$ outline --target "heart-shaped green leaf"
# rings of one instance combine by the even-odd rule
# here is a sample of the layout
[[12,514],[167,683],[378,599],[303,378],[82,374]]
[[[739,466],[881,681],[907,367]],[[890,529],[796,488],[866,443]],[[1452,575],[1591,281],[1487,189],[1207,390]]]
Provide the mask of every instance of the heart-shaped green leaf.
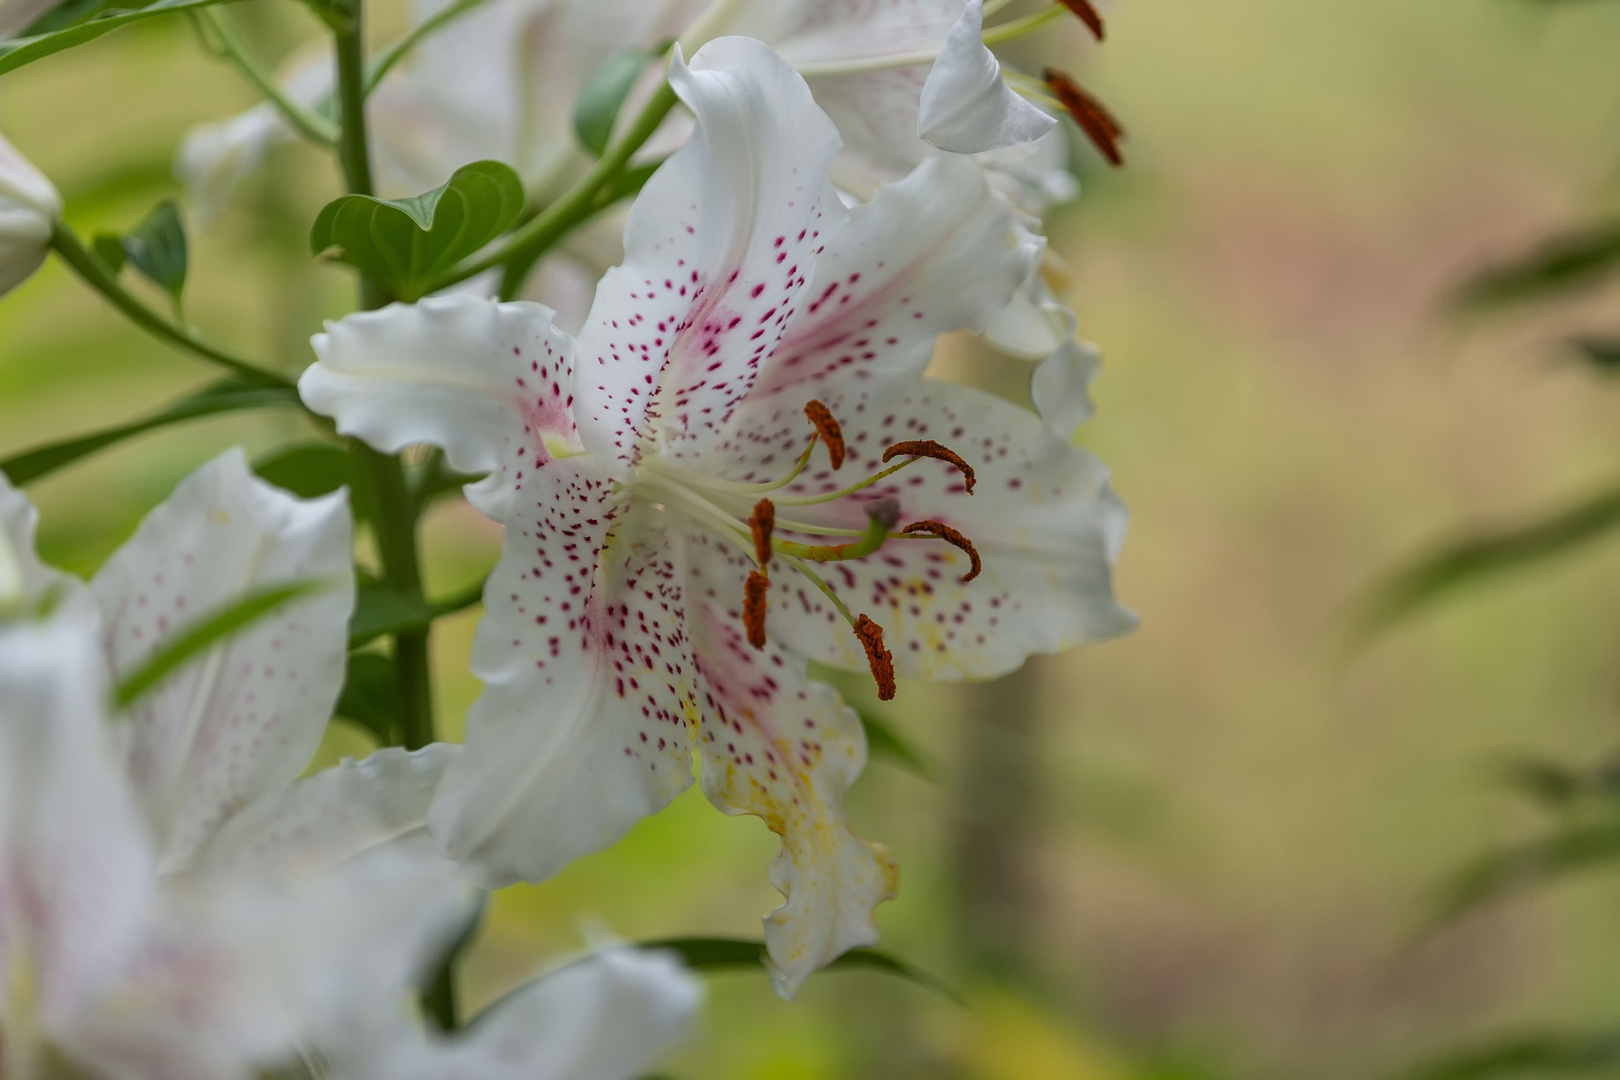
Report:
[[186,235],[177,204],[171,199],[158,204],[136,228],[123,238],[122,244],[130,262],[144,276],[169,293],[178,304],[184,288],[188,266],[188,252]]
[[432,281],[503,233],[521,213],[525,197],[516,171],[497,161],[480,161],[459,168],[445,185],[409,199],[385,200],[369,196],[347,195],[328,204],[319,215],[310,234],[313,254],[332,252],[332,257],[348,263],[387,286],[402,300],[414,301],[427,291]]

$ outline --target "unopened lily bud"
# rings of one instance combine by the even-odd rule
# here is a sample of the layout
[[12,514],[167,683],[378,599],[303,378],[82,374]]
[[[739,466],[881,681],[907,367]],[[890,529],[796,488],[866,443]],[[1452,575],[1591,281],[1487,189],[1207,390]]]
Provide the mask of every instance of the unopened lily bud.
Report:
[[61,197],[47,177],[17,151],[4,137],[0,135],[0,294],[8,292],[32,274],[44,261],[49,246],[54,221],[62,211]]

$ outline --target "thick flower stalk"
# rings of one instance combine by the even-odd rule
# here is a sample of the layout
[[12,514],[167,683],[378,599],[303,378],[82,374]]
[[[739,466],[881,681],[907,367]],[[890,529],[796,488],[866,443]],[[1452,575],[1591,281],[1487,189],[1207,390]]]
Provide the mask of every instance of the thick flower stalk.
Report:
[[467,752],[447,770],[431,819],[448,852],[489,884],[545,878],[579,855],[607,845],[689,785],[695,749],[707,797],[724,812],[758,814],[784,841],[770,878],[787,898],[765,927],[777,988],[790,995],[816,967],[877,937],[871,910],[896,887],[891,856],[853,833],[841,805],[866,756],[859,720],[831,689],[808,678],[808,659],[871,671],[886,696],[898,678],[986,678],[1015,668],[1026,656],[1122,633],[1133,620],[1112,598],[1109,574],[1126,522],[1099,462],[1046,432],[1036,417],[987,395],[921,377],[940,332],[982,328],[1027,277],[1040,250],[970,162],[941,157],[849,212],[827,178],[841,141],[799,74],[758,41],[724,37],[672,66],[671,82],[697,120],[692,138],[647,185],[629,215],[623,264],[606,275],[578,340],[560,331],[543,306],[454,296],[352,316],[329,326],[300,385],[307,404],[383,451],[433,441],[460,471],[489,474],[468,497],[506,527],[503,555],[489,582],[472,663],[486,690],[467,718]]
[[[614,949],[518,990],[466,1038],[430,1038],[409,1022],[400,1005],[470,914],[468,889],[427,840],[426,814],[441,773],[458,748],[391,749],[296,780],[331,713],[341,677],[352,588],[347,504],[341,495],[304,503],[251,477],[240,452],[231,452],[194,473],[153,513],[88,587],[43,565],[34,552],[34,508],[0,476],[0,550],[10,556],[12,615],[0,623],[0,967],[8,974],[0,1007],[4,1076],[18,1080],[111,1076],[173,1080],[245,1080],[265,1069],[322,1063],[311,1075],[355,1080],[532,1077],[631,1080],[686,1031],[697,1003],[696,987],[664,957]],[[242,590],[315,576],[330,585],[193,659],[127,713],[108,716],[111,682]]]

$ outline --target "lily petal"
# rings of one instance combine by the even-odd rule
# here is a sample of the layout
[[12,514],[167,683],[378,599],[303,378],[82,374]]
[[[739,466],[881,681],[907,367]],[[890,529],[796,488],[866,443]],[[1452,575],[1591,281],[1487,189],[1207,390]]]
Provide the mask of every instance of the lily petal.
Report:
[[472,668],[486,689],[467,715],[465,751],[448,768],[431,812],[430,824],[449,854],[481,883],[495,888],[517,880],[542,881],[574,858],[607,846],[691,784],[690,739],[699,712],[695,670],[685,636],[684,560],[656,521],[623,520],[612,502],[612,481],[599,462],[588,456],[553,462],[535,473],[525,492],[527,503],[506,525],[503,554],[485,589],[485,612],[474,641]]
[[429,442],[444,448],[451,467],[463,473],[490,475],[467,489],[469,500],[489,517],[503,521],[525,475],[558,455],[578,451],[572,410],[572,341],[553,325],[553,310],[531,302],[502,303],[471,295],[449,295],[347,316],[311,340],[319,359],[299,380],[300,395],[312,410],[335,418],[340,432],[357,437],[390,454],[414,443]]
[[278,883],[232,878],[178,883],[148,936],[142,952],[126,973],[126,988],[76,1032],[77,1050],[103,1074],[142,1080],[217,1080],[221,1077],[243,1077],[287,1064],[297,1048],[339,1044],[381,1010],[391,1012],[464,924],[471,900],[449,862],[417,852],[391,850],[372,854],[333,873]]
[[917,130],[924,139],[941,149],[966,155],[1037,140],[1057,125],[1057,121],[1015,93],[1002,79],[1000,63],[982,40],[983,0],[969,0],[961,17],[952,28],[922,90]]
[[1101,368],[1101,358],[1092,344],[1071,338],[1036,367],[1031,377],[1030,389],[1032,402],[1052,433],[1065,441],[1071,440],[1079,427],[1089,420],[1095,409],[1090,393],[1090,385]]
[[[1053,652],[1129,632],[1137,620],[1114,599],[1111,574],[1128,524],[1126,510],[1108,483],[1108,471],[1094,456],[1054,436],[1036,415],[983,392],[930,379],[841,386],[841,394],[821,397],[842,424],[848,455],[842,475],[863,476],[882,468],[882,451],[900,439],[935,439],[961,454],[978,473],[974,495],[966,492],[959,472],[943,462],[921,460],[862,494],[899,500],[901,522],[933,520],[958,530],[978,549],[983,572],[969,583],[960,582],[970,566],[967,554],[937,539],[895,539],[864,559],[827,564],[824,574],[851,610],[870,614],[883,627],[900,676],[947,680],[991,678],[1014,669],[1032,654]],[[773,574],[770,632],[795,652],[834,666],[864,671],[868,665],[863,648],[818,590],[794,574]],[[791,515],[810,524],[855,529],[865,526],[863,504],[845,500],[821,506],[795,507]],[[784,455],[803,444],[802,435],[784,432],[754,449]],[[831,474],[807,475],[782,491],[783,497],[822,491]],[[778,509],[777,530],[788,530],[786,511]],[[739,558],[730,575],[743,573],[748,560]]]
[[597,456],[633,461],[645,439],[705,436],[717,429],[751,385],[761,359],[769,354],[802,295],[812,261],[846,214],[825,175],[840,144],[836,131],[793,69],[757,40],[722,37],[703,46],[688,69],[677,52],[670,69],[671,84],[698,119],[694,135],[648,182],[630,212],[625,233],[625,261],[603,277],[577,349],[576,407],[584,443]]
[[[921,374],[931,359],[938,334],[961,328],[981,329],[1003,307],[1039,261],[1045,240],[1027,230],[1023,216],[991,193],[980,170],[963,158],[939,156],[925,162],[904,180],[882,187],[872,202],[855,208],[847,225],[829,239],[827,249],[816,262],[806,304],[771,355],[749,398],[749,409],[759,408],[766,397],[791,389],[814,398],[825,383]],[[739,423],[731,429],[738,434],[752,430]]]
[[77,578],[44,564],[37,555],[36,537],[38,522],[38,511],[22,491],[12,486],[4,474],[0,472],[0,611],[7,606],[9,596],[27,608],[34,608],[49,597],[56,605],[83,600],[84,586]]
[[16,623],[0,629],[0,893],[0,964],[9,976],[0,996],[7,1008],[30,1006],[4,1000],[31,981],[37,1018],[47,1031],[65,1031],[120,974],[137,946],[150,902],[154,852],[107,737],[107,680],[94,617],[77,605],[44,624]]
[[273,878],[327,871],[378,849],[427,839],[427,812],[440,777],[461,747],[448,744],[433,744],[412,753],[399,748],[381,749],[359,762],[349,759],[252,803],[223,823],[191,860],[188,870],[194,875],[257,874]]
[[727,813],[759,815],[784,843],[770,870],[770,880],[786,899],[764,922],[772,981],[782,996],[790,999],[813,972],[851,948],[875,944],[879,936],[872,909],[896,895],[899,869],[887,849],[859,838],[844,815],[844,794],[866,765],[866,743],[859,719],[831,687],[809,680],[807,663],[771,645],[756,652],[743,637],[737,576],[722,578],[730,611],[706,603],[694,615],[694,634],[706,689],[701,739],[703,788],[713,805]]
[[209,650],[157,688],[130,711],[130,775],[161,838],[163,872],[175,871],[215,826],[243,803],[292,781],[314,752],[343,683],[347,649],[346,624],[354,603],[350,517],[344,492],[313,501],[298,500],[252,476],[241,450],[230,450],[191,475],[143,521],[133,538],[111,556],[90,585],[103,614],[106,643],[114,672],[128,673],[192,624],[256,589],[300,580],[330,580],[331,588],[287,607]]
[[669,954],[619,947],[602,951],[523,986],[492,1006],[464,1033],[452,1040],[411,1033],[395,1038],[366,1061],[341,1070],[346,1080],[630,1080],[644,1074],[689,1033],[703,997],[701,986]]

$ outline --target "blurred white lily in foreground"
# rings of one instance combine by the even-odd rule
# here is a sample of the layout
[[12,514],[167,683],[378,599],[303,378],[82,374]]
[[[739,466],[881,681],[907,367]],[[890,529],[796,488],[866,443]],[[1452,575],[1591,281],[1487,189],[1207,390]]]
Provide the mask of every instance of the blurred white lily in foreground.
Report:
[[[534,1065],[525,1075],[628,1080],[685,1028],[696,993],[665,959],[635,956],[592,958],[577,967],[587,1003],[560,1013],[574,1030],[536,1024],[535,1008],[557,998],[542,982],[516,993],[499,1015],[525,1016],[521,1037],[506,1021],[452,1043],[431,1039],[402,1021],[405,998],[468,917],[469,896],[454,868],[425,843],[426,812],[438,778],[456,748],[390,749],[296,781],[329,717],[340,687],[353,594],[348,510],[342,494],[304,503],[254,479],[235,450],[188,477],[86,588],[37,560],[32,506],[0,476],[0,548],[8,557],[12,619],[0,623],[0,948],[3,1075],[14,1080],[110,1076],[166,1080],[228,1080],[299,1061],[327,1060],[343,1076],[504,1077],[519,1056]],[[108,714],[111,684],[201,618],[258,587],[312,578],[333,583],[193,659],[121,717]],[[616,1011],[663,1019],[627,1041]],[[590,1050],[623,1067],[587,1068]],[[25,616],[50,609],[45,623]]]
[[921,378],[941,331],[983,327],[1029,275],[1040,248],[970,162],[942,156],[848,212],[827,179],[840,139],[799,75],[755,39],[712,40],[686,68],[677,52],[670,80],[697,120],[693,138],[650,180],[629,214],[625,263],[606,274],[579,340],[557,329],[543,306],[453,296],[346,317],[314,340],[319,358],[299,384],[306,403],[381,450],[433,441],[460,471],[490,474],[467,495],[507,529],[471,661],[487,689],[469,714],[467,751],[449,767],[431,817],[450,854],[489,884],[545,878],[579,855],[608,845],[691,783],[691,751],[700,751],[704,792],[724,812],[757,814],[784,840],[770,878],[787,899],[765,924],[775,984],[786,995],[842,951],[876,941],[873,908],[896,887],[890,855],[853,833],[842,800],[866,760],[861,724],[831,688],[809,680],[807,659],[872,670],[885,697],[900,677],[991,678],[1030,656],[1128,631],[1134,619],[1114,602],[1109,579],[1126,520],[1098,461],[1046,432],[1035,416],[986,394]]

